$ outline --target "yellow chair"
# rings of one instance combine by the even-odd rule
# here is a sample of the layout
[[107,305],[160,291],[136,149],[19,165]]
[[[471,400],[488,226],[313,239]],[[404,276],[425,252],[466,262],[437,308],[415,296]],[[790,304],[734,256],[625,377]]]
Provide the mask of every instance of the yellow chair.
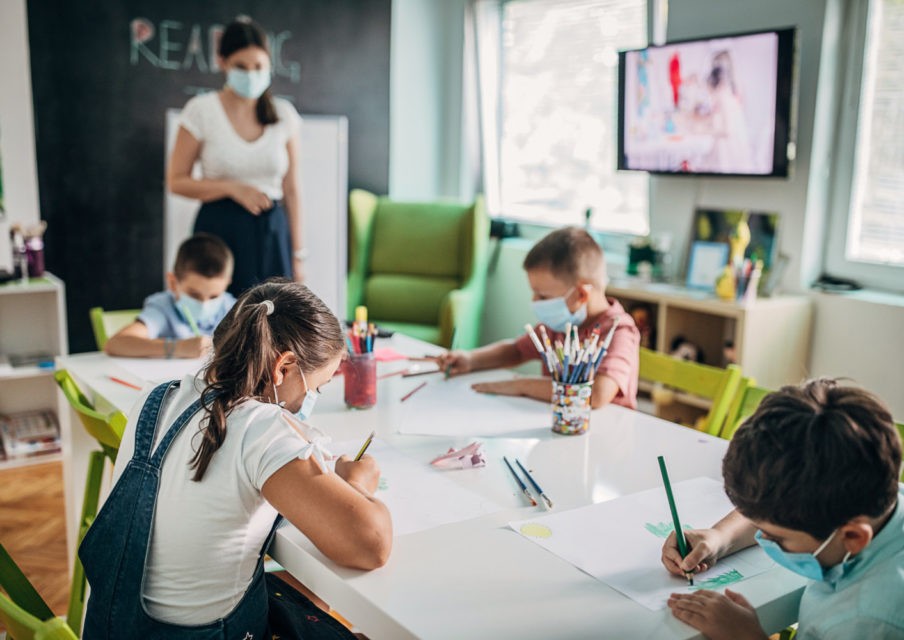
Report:
[[77,633],[80,632],[85,601],[86,579],[82,565],[77,554],[78,547],[97,514],[98,510],[103,473],[106,459],[115,462],[127,419],[122,412],[116,411],[108,415],[98,412],[79,388],[69,372],[65,369],[56,371],[54,376],[58,385],[72,407],[78,415],[86,431],[99,443],[102,450],[92,452],[90,456],[81,515],[79,523],[67,619],[69,627]]
[[753,378],[742,377],[738,389],[731,403],[723,429],[720,435],[726,439],[731,439],[738,428],[757,408],[764,397],[770,394],[771,390],[756,386]]
[[89,310],[91,323],[98,350],[103,350],[106,343],[110,336],[115,335],[118,331],[132,323],[137,317],[141,310],[137,309],[106,311],[101,307],[94,307]]
[[0,592],[0,621],[7,629],[7,637],[13,640],[76,640],[77,636],[64,620],[55,617],[52,611],[2,545],[0,543],[0,588],[7,593]]
[[736,393],[742,377],[740,368],[735,365],[730,365],[725,369],[674,358],[668,355],[640,347],[639,379],[664,385],[711,401],[711,405],[704,421],[703,430],[712,435],[719,435],[725,423],[730,405]]

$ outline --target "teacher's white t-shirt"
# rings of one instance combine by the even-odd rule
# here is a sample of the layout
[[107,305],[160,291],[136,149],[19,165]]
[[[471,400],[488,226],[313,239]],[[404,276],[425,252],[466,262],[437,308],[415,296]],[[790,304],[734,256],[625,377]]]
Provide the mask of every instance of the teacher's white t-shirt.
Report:
[[[307,457],[312,446],[293,428],[285,411],[276,405],[247,399],[229,414],[227,433],[222,445],[213,456],[203,479],[195,483],[189,463],[200,440],[199,423],[205,412],[199,411],[173,441],[163,462],[143,588],[145,606],[151,615],[166,622],[183,625],[205,624],[225,616],[237,605],[250,584],[261,549],[278,513],[261,495],[261,488],[269,477],[284,465],[298,457]],[[154,448],[175,420],[200,394],[203,384],[201,379],[188,374],[181,382],[179,389],[172,391],[162,410]],[[131,410],[114,471],[114,482],[118,480],[134,453],[135,429],[146,395]]]
[[201,144],[200,161],[203,177],[208,179],[235,180],[255,187],[272,199],[277,200],[283,197],[282,183],[289,166],[287,142],[300,131],[301,118],[292,104],[282,98],[272,98],[278,119],[276,123],[265,126],[261,136],[250,143],[241,137],[230,122],[217,92],[213,91],[194,97],[188,101],[179,116],[179,124]]

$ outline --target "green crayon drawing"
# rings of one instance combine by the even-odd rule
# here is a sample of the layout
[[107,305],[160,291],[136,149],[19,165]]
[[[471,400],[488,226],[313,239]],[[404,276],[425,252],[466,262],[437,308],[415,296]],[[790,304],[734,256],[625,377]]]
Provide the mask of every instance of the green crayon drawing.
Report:
[[[663,539],[667,538],[674,530],[674,522],[661,522],[657,523],[645,523],[645,529],[653,535]],[[687,524],[683,524],[682,528],[686,530],[693,528]]]
[[377,490],[381,491],[386,490],[389,488],[388,482],[386,481],[385,477],[380,477],[378,484]]
[[695,590],[708,589],[715,589],[733,584],[744,579],[744,577],[737,569],[733,569],[717,576],[698,581],[691,589]]

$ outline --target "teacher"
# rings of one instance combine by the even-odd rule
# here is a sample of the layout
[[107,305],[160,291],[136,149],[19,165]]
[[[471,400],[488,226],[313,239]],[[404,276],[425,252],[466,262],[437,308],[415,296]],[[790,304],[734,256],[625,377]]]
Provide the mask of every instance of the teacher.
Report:
[[[236,296],[257,283],[276,275],[303,282],[303,262],[307,255],[301,238],[301,216],[298,174],[300,116],[288,101],[270,96],[271,60],[266,36],[261,27],[249,19],[241,17],[226,27],[219,42],[217,62],[226,75],[226,83],[223,89],[194,97],[187,102],[180,115],[178,132],[167,170],[167,187],[175,194],[202,201],[193,231],[211,233],[223,239],[234,255],[234,272],[229,291]],[[194,179],[191,171],[199,159],[202,176]]]

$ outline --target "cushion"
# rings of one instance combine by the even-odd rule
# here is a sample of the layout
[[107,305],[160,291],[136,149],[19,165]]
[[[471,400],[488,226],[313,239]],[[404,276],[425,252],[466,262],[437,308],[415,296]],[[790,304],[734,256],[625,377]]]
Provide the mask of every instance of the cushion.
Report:
[[461,278],[463,271],[463,230],[470,207],[456,203],[433,203],[429,204],[394,202],[381,197],[374,220],[372,247],[369,268],[371,274],[382,273]]
[[376,274],[370,277],[365,285],[363,304],[368,307],[370,317],[386,321],[392,321],[431,325],[439,325],[439,312],[442,301],[449,292],[459,287],[459,280],[450,278],[425,278],[420,276],[402,275]]
[[432,326],[408,323],[386,322],[376,319],[380,327],[386,329],[406,335],[410,337],[434,344],[439,345],[440,337],[440,328],[437,326]]

